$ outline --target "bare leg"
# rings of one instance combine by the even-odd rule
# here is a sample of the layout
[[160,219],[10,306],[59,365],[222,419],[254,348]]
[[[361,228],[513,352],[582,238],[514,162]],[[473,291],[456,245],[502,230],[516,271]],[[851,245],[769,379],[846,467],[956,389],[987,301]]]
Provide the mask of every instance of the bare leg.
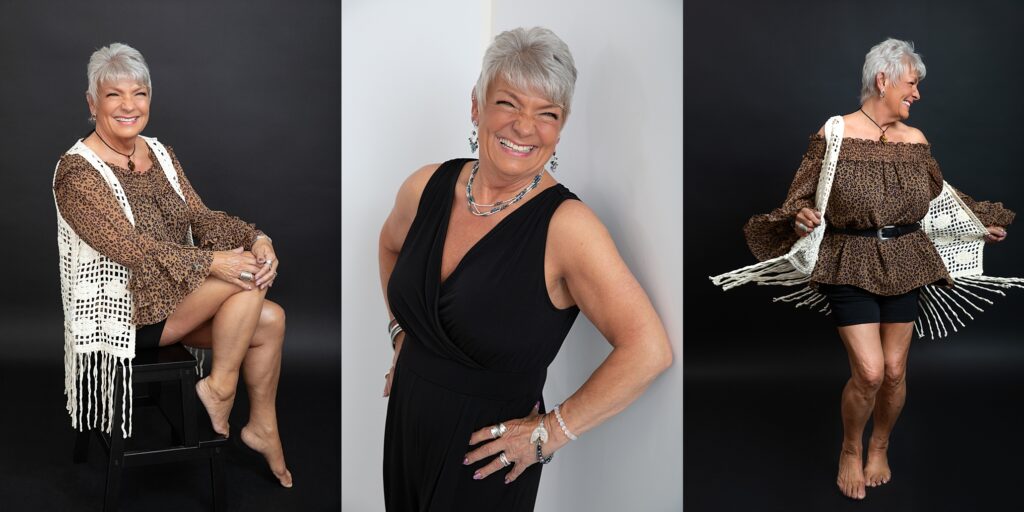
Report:
[[866,485],[873,487],[884,484],[891,480],[891,471],[888,464],[887,455],[889,436],[905,403],[906,391],[905,371],[913,332],[913,323],[881,323],[881,337],[885,368],[883,381],[878,393],[873,415],[874,420],[872,433],[869,439],[865,472]]
[[283,342],[285,331],[285,312],[279,305],[265,300],[258,327],[253,340],[253,345],[243,363],[243,375],[251,402],[249,422],[241,431],[241,438],[245,444],[265,457],[273,473],[284,487],[292,487],[292,477],[286,466],[278,428],[275,403],[280,372]]
[[214,430],[221,435],[229,435],[228,419],[233,402],[241,363],[249,348],[259,317],[266,290],[243,291],[234,285],[209,277],[200,287],[184,298],[167,321],[161,343],[170,343],[183,339],[188,342],[189,334],[203,324],[212,316],[212,341],[213,357],[210,374],[196,384],[197,394],[210,416]]
[[844,431],[842,449],[840,454],[837,484],[845,496],[855,499],[863,499],[866,494],[863,467],[863,434],[866,423],[875,405],[875,398],[883,379],[884,358],[880,338],[879,323],[839,326],[838,331],[848,352],[852,374],[843,391],[841,408]]
[[[241,439],[247,446],[263,455],[282,486],[292,487],[292,477],[286,466],[277,426],[275,401],[280,371],[281,356],[285,327],[285,313],[280,306],[270,300],[263,300],[257,324],[241,364],[250,400],[250,421],[241,431]],[[192,346],[208,347],[212,346],[217,353],[215,321],[207,321],[185,337],[184,342]],[[197,391],[202,392],[198,385]]]

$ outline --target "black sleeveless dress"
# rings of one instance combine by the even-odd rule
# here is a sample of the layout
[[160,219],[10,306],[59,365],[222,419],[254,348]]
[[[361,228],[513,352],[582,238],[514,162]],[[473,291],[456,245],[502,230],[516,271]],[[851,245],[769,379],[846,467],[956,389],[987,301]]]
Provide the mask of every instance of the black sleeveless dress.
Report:
[[532,511],[543,465],[533,464],[517,480],[506,486],[504,476],[511,468],[502,469],[482,480],[473,480],[473,472],[493,460],[493,456],[466,467],[462,464],[472,432],[505,420],[527,416],[538,400],[544,412],[542,393],[547,367],[556,355],[580,310],[575,306],[561,311],[550,302],[544,276],[544,255],[549,222],[556,208],[566,199],[579,199],[561,184],[543,190],[511,212],[471,248],[444,283],[440,283],[441,261],[458,177],[468,158],[444,162],[426,184],[416,214],[386,288],[392,312],[406,333],[393,378],[385,431],[383,478],[386,508],[391,511]]

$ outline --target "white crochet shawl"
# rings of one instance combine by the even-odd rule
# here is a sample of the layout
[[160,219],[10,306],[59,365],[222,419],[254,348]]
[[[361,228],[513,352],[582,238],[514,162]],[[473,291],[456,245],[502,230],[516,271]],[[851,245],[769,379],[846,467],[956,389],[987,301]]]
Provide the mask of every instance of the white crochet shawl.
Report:
[[[79,430],[99,428],[110,434],[115,400],[120,399],[122,406],[122,434],[130,438],[132,430],[132,361],[135,355],[136,325],[132,322],[133,304],[132,295],[128,288],[131,272],[128,268],[113,261],[97,251],[80,238],[62,216],[57,205],[57,231],[64,323],[66,407],[73,427]],[[129,222],[134,226],[135,220],[126,195],[118,179],[104,161],[79,140],[66,154],[84,157],[106,181]],[[174,191],[185,200],[174,166],[166,149],[156,138],[142,137],[156,156]],[[113,396],[118,367],[123,368],[120,397]]]
[[[931,338],[948,336],[950,328],[957,333],[957,324],[965,326],[964,317],[974,320],[970,310],[983,311],[976,301],[992,304],[992,300],[981,294],[1006,295],[1002,290],[1015,287],[1024,289],[1024,278],[983,276],[983,259],[984,237],[988,232],[985,226],[960,198],[955,189],[944,180],[942,192],[930,202],[928,213],[920,222],[922,229],[933,243],[954,283],[953,287],[930,284],[922,287],[919,297],[919,315],[914,327],[921,338],[927,332]],[[762,285],[806,285],[795,292],[775,298],[774,301],[794,302],[796,306],[816,307],[821,313],[830,313],[827,297],[809,286],[810,277],[817,260],[818,247],[824,234],[824,213],[821,227],[798,240],[787,254],[709,278],[725,290],[750,282]],[[819,212],[825,212],[843,133],[842,118],[836,115],[826,123],[826,149],[816,194],[816,207]]]

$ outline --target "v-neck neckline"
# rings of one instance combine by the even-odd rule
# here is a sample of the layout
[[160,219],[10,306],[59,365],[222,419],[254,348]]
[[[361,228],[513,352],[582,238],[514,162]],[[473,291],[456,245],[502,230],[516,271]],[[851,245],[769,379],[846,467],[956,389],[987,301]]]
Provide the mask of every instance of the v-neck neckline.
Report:
[[467,258],[474,254],[484,241],[489,239],[495,231],[504,226],[509,219],[513,217],[525,208],[539,199],[543,194],[561,185],[557,183],[540,191],[532,198],[528,199],[516,209],[510,212],[481,237],[466,251],[448,276],[442,279],[442,270],[444,259],[444,249],[446,245],[453,209],[459,206],[454,204],[456,188],[465,165],[463,162],[453,180],[449,185],[446,198],[446,202],[449,206],[447,217],[443,222],[441,237],[441,252],[436,270],[436,274],[440,288],[444,288],[455,277],[460,273]]

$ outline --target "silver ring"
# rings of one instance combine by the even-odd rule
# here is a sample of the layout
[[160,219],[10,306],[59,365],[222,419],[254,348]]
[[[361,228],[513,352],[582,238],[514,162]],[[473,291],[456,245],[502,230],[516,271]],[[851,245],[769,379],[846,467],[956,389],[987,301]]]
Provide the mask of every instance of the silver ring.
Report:
[[512,464],[507,458],[504,452],[501,452],[498,457],[504,467],[506,467]]
[[507,428],[503,423],[499,423],[498,425],[491,427],[489,431],[493,440],[501,437],[507,432]]
[[801,222],[797,221],[794,223],[801,228],[804,232],[809,232],[810,230],[810,228]]
[[254,277],[254,276],[251,272],[245,271],[243,271],[239,273],[239,279],[243,281],[252,281]]

